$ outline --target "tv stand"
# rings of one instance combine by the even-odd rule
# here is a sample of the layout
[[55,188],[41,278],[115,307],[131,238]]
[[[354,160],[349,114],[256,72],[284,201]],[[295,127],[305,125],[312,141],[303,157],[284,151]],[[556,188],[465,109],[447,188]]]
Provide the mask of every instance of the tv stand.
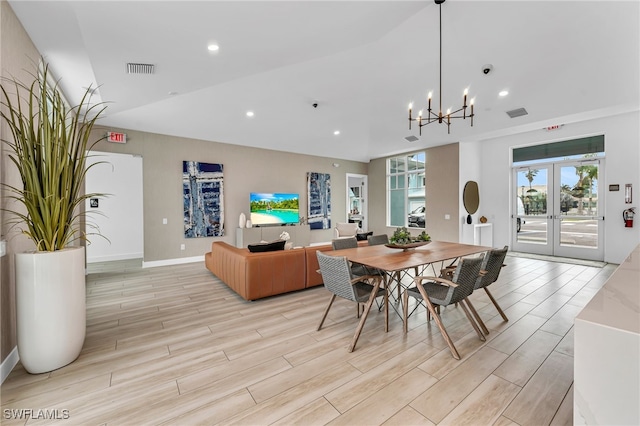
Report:
[[264,226],[248,228],[236,228],[236,247],[241,248],[245,248],[250,244],[258,243],[261,241],[273,241],[279,239],[281,232],[289,232],[290,238],[289,242],[293,243],[293,246],[308,246],[310,242],[310,230],[309,225],[288,225],[284,224],[281,226],[277,225],[273,226]]

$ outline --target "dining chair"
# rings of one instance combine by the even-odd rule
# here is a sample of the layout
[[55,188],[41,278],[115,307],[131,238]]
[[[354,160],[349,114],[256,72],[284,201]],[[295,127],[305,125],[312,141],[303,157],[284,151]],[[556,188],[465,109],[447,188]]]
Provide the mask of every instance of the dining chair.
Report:
[[[358,247],[358,243],[356,237],[348,237],[344,238],[332,239],[332,246],[333,250],[338,250],[356,248]],[[351,264],[351,270],[353,275],[368,275],[369,272],[364,265],[358,264]]]
[[419,276],[414,278],[415,286],[405,290],[403,294],[404,332],[407,333],[408,296],[424,301],[429,312],[434,319],[442,335],[446,341],[454,358],[461,359],[459,354],[448,334],[442,322],[439,312],[434,307],[446,306],[458,303],[462,308],[467,318],[476,332],[480,340],[485,341],[486,339],[470,313],[468,296],[473,292],[483,260],[483,256],[474,258],[466,258],[459,262],[451,280],[439,277]]
[[331,292],[332,294],[317,329],[320,330],[336,297],[339,296],[343,298],[354,302],[358,305],[362,303],[366,303],[365,307],[348,350],[350,353],[354,350],[374,300],[379,296],[384,296],[385,300],[385,331],[388,331],[388,315],[386,289],[381,288],[382,278],[380,275],[353,276],[350,269],[348,260],[342,256],[331,256],[318,251],[316,253],[325,288]]
[[[474,290],[484,289],[491,301],[505,322],[509,320],[487,287],[493,283],[498,279],[500,272],[504,266],[504,262],[508,249],[508,245],[501,249],[494,249],[488,252],[484,257],[481,267],[480,274],[477,279],[474,288]],[[473,314],[485,334],[489,334],[489,331],[475,309],[470,305]]]
[[387,234],[380,234],[378,235],[371,235],[367,237],[368,245],[380,245],[387,244],[389,243],[389,239]]

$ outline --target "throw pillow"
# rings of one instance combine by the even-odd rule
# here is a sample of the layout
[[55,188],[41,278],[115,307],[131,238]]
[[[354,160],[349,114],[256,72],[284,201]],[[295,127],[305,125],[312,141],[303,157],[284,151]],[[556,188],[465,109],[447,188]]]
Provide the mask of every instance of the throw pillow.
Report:
[[249,251],[253,253],[260,252],[265,252],[283,250],[285,245],[286,241],[282,240],[278,240],[269,243],[249,244],[248,247]]
[[359,241],[365,241],[369,238],[366,237],[373,235],[373,231],[369,231],[371,232],[364,233],[360,233],[356,234],[356,239]]

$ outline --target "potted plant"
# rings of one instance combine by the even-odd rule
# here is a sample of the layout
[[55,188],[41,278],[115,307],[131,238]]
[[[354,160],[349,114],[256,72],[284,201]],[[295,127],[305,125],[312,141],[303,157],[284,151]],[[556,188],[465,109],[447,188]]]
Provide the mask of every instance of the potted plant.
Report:
[[77,244],[87,236],[83,229],[85,200],[103,194],[84,194],[84,179],[88,170],[86,162],[90,150],[100,139],[90,143],[92,127],[105,108],[102,104],[90,105],[91,88],[87,89],[78,106],[68,107],[60,92],[58,84],[48,85],[49,72],[48,65],[44,64],[33,76],[33,81],[27,85],[15,79],[4,79],[1,85],[0,114],[10,131],[8,136],[3,135],[2,142],[8,149],[8,157],[15,166],[22,182],[21,186],[2,183],[4,194],[2,209],[10,215],[9,224],[34,242],[36,248],[31,252],[15,254],[17,335],[19,359],[29,373],[41,373],[59,368],[75,360],[81,351],[85,336],[86,322],[85,277],[85,260],[84,247]]

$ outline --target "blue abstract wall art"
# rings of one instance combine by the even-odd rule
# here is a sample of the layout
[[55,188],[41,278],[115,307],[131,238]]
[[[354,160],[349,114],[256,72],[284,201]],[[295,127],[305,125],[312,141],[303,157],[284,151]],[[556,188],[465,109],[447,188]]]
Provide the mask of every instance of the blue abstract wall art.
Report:
[[223,165],[197,162],[193,161],[183,161],[183,197],[184,219],[184,233],[186,238],[209,237],[224,236],[224,226]]
[[331,183],[330,174],[312,172],[308,172],[307,176],[308,192],[308,218],[307,220],[311,230],[318,229],[331,229]]

